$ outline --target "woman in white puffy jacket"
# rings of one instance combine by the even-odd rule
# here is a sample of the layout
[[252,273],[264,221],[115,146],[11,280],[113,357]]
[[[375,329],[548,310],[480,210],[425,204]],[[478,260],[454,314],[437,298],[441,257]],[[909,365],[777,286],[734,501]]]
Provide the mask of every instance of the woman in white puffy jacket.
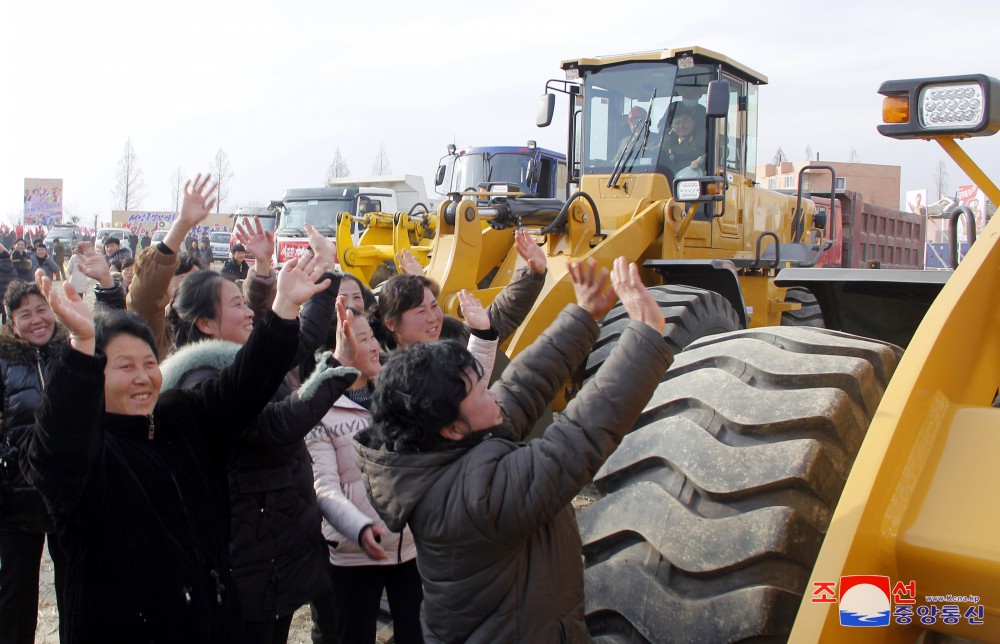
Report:
[[[352,437],[371,423],[370,404],[374,381],[381,369],[379,346],[364,315],[346,308],[344,296],[339,296],[335,356],[341,364],[353,366],[361,372],[353,386],[334,405],[305,439],[312,459],[316,493],[324,519],[322,529],[329,546],[331,594],[313,601],[314,642],[371,642],[375,640],[379,607],[383,589],[387,595],[393,621],[394,641],[400,644],[422,641],[419,613],[422,593],[413,538],[408,528],[399,533],[390,532],[370,504],[356,461]],[[492,371],[498,336],[482,306],[474,296],[462,292],[459,296],[463,315],[472,331],[468,347],[488,375]]]

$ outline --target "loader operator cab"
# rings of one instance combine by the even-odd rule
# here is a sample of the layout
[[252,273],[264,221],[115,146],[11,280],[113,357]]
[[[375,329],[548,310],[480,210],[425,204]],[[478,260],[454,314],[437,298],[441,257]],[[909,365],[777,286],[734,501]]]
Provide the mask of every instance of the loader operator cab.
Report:
[[[676,179],[710,175],[727,178],[738,174],[752,182],[756,160],[757,86],[767,82],[766,77],[726,57],[700,48],[684,48],[607,58],[579,59],[562,62],[567,79],[561,90],[558,81],[550,81],[545,89],[570,94],[571,106],[569,146],[574,160],[571,182],[579,182],[581,175],[611,175],[610,187],[618,184],[621,175],[661,174],[672,187]],[[549,125],[556,97],[549,93],[540,107],[538,126]],[[649,115],[630,126],[627,117],[637,107]],[[671,195],[654,194],[651,199],[664,199]]]
[[[683,69],[665,61],[647,62],[643,61],[595,69],[584,74],[583,85],[582,167],[584,174],[612,174],[617,168],[631,174],[658,173],[665,175],[671,183],[675,178],[703,173],[710,148],[707,108],[709,83],[720,76],[717,66],[709,64],[693,64]],[[716,140],[720,142],[725,138],[725,157],[718,160],[729,169],[743,171],[742,161],[745,141],[738,116],[742,98],[747,94],[747,83],[727,77],[732,95],[729,104],[729,134],[723,137],[722,128],[717,128]],[[647,112],[648,117],[637,121],[629,128],[628,114]],[[624,139],[631,139],[633,144],[620,151],[616,144]]]

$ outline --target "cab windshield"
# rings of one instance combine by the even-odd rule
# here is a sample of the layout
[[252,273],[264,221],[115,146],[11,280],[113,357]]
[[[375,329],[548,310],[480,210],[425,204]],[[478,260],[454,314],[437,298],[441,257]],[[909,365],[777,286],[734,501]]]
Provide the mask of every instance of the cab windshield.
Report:
[[480,153],[464,154],[456,158],[452,178],[452,191],[466,191],[478,189],[480,184],[489,182],[515,184],[519,185],[522,192],[527,194],[531,192],[528,173],[530,160],[534,157],[529,153],[497,153],[490,156]]
[[353,200],[349,199],[324,199],[322,200],[286,201],[280,224],[280,231],[284,233],[295,232],[305,235],[304,224],[309,223],[324,235],[333,236],[336,229],[337,215],[341,212],[352,212]]
[[658,173],[666,175],[671,182],[676,176],[699,176],[705,166],[706,138],[706,106],[708,82],[716,77],[710,66],[694,66],[679,70],[674,63],[657,61],[629,63],[586,72],[584,94],[583,170],[585,174],[611,174],[616,171],[635,174]]

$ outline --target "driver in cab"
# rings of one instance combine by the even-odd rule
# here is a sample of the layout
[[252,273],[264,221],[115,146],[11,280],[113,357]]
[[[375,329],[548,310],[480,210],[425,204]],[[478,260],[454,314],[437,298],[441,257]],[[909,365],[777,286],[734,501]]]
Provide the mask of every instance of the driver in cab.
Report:
[[681,103],[677,103],[672,107],[673,115],[671,123],[671,128],[664,138],[660,153],[661,161],[676,173],[690,167],[691,173],[684,174],[696,174],[703,171],[706,156],[704,134],[696,132],[696,115],[693,109]]
[[621,139],[616,152],[615,158],[621,157],[625,150],[631,138],[636,135],[636,130],[647,117],[647,110],[640,106],[633,106],[627,115],[626,119],[628,127],[628,133]]

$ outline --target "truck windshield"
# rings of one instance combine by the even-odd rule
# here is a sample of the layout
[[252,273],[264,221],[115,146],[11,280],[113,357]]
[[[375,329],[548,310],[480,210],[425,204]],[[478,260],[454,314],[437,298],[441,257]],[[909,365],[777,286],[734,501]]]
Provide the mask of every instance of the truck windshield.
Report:
[[[700,158],[703,168],[705,149],[705,106],[708,82],[716,77],[709,66],[694,66],[680,70],[672,63],[660,61],[630,63],[586,72],[584,95],[583,161],[585,174],[611,174],[619,157],[624,157],[623,172],[628,173],[662,173],[671,180],[685,168],[695,168]],[[634,131],[643,135],[634,144],[628,145]],[[639,126],[645,118],[649,122],[648,132]],[[691,123],[681,123],[687,117]]]
[[473,153],[456,157],[452,181],[452,191],[462,191],[478,189],[479,184],[488,182],[518,184],[524,193],[531,193],[528,174],[528,168],[532,155],[528,153],[498,153],[488,156],[481,153]]
[[286,201],[278,230],[285,233],[292,232],[300,232],[305,235],[303,224],[309,223],[322,233],[329,236],[334,235],[336,230],[337,215],[341,212],[353,212],[354,201],[350,199],[324,199],[320,200]]

